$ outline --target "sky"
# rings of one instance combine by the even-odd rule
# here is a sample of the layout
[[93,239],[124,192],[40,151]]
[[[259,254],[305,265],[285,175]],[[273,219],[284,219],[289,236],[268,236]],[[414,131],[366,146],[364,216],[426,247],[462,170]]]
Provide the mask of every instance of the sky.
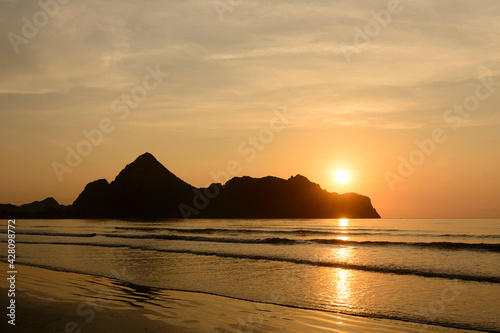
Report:
[[[168,169],[191,185],[200,187],[236,176],[262,177],[269,175],[286,178],[300,173],[330,192],[354,192],[369,196],[383,218],[500,218],[500,8],[495,0],[392,1],[330,1],[320,0],[298,1],[227,0],[185,1],[165,0],[137,1],[1,0],[0,13],[0,203],[22,204],[52,196],[61,204],[71,204],[89,181],[104,178],[111,182],[126,165],[145,152],[150,152]],[[342,182],[334,177],[335,170],[348,170],[349,180]]]

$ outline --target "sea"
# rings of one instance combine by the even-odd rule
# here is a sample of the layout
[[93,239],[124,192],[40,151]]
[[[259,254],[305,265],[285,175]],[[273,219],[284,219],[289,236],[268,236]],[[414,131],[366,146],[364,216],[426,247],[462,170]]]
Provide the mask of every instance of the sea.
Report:
[[[217,219],[148,221],[128,220],[16,220],[16,263],[59,271],[73,272],[118,279],[136,286],[206,293],[251,301],[374,318],[385,318],[414,323],[481,331],[500,332],[500,219]],[[6,246],[6,234],[4,229],[1,235],[2,244]],[[7,262],[7,251],[2,251],[0,259]]]

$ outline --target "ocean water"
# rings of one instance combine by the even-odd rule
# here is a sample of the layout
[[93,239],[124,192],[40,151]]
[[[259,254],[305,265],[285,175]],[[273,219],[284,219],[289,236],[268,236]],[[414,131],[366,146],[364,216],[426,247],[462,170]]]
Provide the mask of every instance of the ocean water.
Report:
[[[500,332],[500,219],[441,220],[437,219],[274,219],[270,220],[185,220],[146,221],[100,220],[16,220],[16,263],[58,270],[116,278],[139,286],[202,292],[247,300],[370,317],[391,319],[473,330]],[[5,261],[7,256],[4,250],[0,258]],[[6,235],[4,231],[1,238],[5,246]]]

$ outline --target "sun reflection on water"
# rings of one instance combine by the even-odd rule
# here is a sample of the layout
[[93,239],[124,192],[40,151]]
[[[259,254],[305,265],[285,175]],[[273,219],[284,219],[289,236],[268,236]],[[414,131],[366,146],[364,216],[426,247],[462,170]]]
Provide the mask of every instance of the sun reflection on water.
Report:
[[336,262],[340,262],[344,263],[350,261],[349,259],[351,259],[351,255],[352,249],[349,247],[342,247],[340,248],[332,249],[332,256]]
[[339,218],[339,226],[348,226],[349,219],[345,218],[341,218],[340,220]]
[[[333,294],[332,297],[332,302],[343,307],[352,307],[351,293],[352,271],[347,269],[337,268],[332,271],[331,281]],[[341,247],[343,248],[332,249],[332,256],[335,262],[345,263],[350,261],[352,254],[352,249],[347,247]]]
[[[345,234],[347,235],[349,233],[347,228],[349,223],[349,220],[346,218],[340,218],[338,222],[339,224],[337,225],[341,228],[338,229],[340,234]],[[345,241],[349,240],[349,237],[345,236],[340,236],[342,237],[336,237],[336,239],[337,239]]]
[[334,280],[334,288],[336,291],[336,303],[347,307],[350,303],[351,294],[350,277],[350,270],[343,269],[339,268],[340,269],[336,269]]

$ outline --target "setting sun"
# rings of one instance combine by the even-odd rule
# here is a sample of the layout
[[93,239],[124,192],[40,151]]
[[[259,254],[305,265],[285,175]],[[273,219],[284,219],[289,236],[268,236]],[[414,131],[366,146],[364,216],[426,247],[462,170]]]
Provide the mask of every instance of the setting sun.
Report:
[[350,181],[351,175],[350,176],[350,171],[344,169],[334,170],[333,175],[334,181],[337,183],[344,184]]

